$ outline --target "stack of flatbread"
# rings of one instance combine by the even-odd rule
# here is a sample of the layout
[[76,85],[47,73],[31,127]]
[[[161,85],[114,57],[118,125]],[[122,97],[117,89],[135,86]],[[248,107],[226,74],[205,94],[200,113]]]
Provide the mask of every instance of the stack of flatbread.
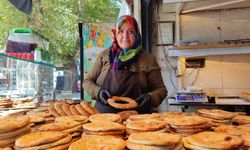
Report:
[[56,150],[67,149],[71,143],[72,141],[72,136],[69,134],[61,132],[49,131],[47,132],[35,132],[27,134],[23,136],[16,140],[14,148],[17,150],[40,150],[44,149],[49,150]]
[[92,122],[100,122],[104,121],[113,122],[122,123],[122,121],[121,116],[117,114],[107,113],[103,113],[101,114],[96,114],[89,117],[89,121]]
[[182,148],[181,137],[180,135],[169,133],[162,133],[152,132],[149,132],[145,133],[134,133],[129,136],[127,142],[126,140],[127,148],[130,150],[179,150]]
[[174,118],[164,118],[164,120],[168,123],[169,123],[170,130],[175,133],[181,134],[181,135],[185,136],[194,134],[208,130],[211,128],[211,122],[205,118],[198,116],[184,116],[186,115]]
[[126,125],[127,123],[135,121],[144,120],[149,119],[162,120],[161,115],[162,114],[155,113],[151,114],[141,114],[128,116],[130,117],[125,121],[122,123]]
[[217,127],[213,130],[216,132],[228,134],[241,137],[244,141],[244,146],[248,148],[250,148],[250,127],[244,126],[239,126],[227,125],[224,125]]
[[142,114],[134,115],[130,116],[127,120],[127,122],[140,121],[138,120],[152,119],[161,120],[161,114],[155,113],[151,114]]
[[47,124],[44,125],[39,128],[39,131],[58,131],[68,133],[72,135],[72,137],[77,138],[79,138],[82,132],[82,124],[80,122],[72,121],[69,120],[69,121],[58,122]]
[[10,99],[4,98],[6,99],[0,99],[0,108],[8,108],[12,107],[13,103],[14,102]]
[[186,137],[183,138],[183,146],[187,149],[197,149],[202,150],[200,149],[207,150],[213,150],[217,149],[230,150],[238,148],[244,143],[244,140],[239,137],[221,133],[211,132],[202,132],[200,133]]
[[74,115],[76,116],[60,116],[55,119],[56,122],[61,122],[70,121],[74,121],[78,122],[82,124],[84,124],[88,122],[88,117],[86,116],[80,116]]
[[233,118],[233,123],[239,125],[249,125],[250,127],[250,116],[236,115],[237,116]]
[[126,134],[129,135],[133,133],[146,132],[167,132],[168,127],[166,122],[154,119],[146,119],[144,120],[140,120],[136,121],[128,122],[126,126]]
[[117,138],[110,136],[92,136],[90,137],[83,137],[77,141],[73,143],[70,145],[69,150],[124,150],[126,149],[126,145],[125,141],[119,138]]
[[[31,117],[40,117],[44,118],[44,121],[45,123],[49,123],[55,120],[55,117],[49,112],[48,108],[37,108],[39,109],[34,109],[27,112],[26,115],[30,116]],[[33,122],[36,123],[44,122],[42,121],[38,122]],[[41,118],[40,120],[42,120]]]
[[217,109],[210,109],[212,110],[206,109],[199,109],[197,110],[199,115],[205,117],[211,121],[212,122],[212,126],[216,126],[214,127],[225,124],[230,124],[228,125],[232,124],[232,120],[236,115],[234,113],[230,112]]
[[16,140],[17,139],[23,135],[28,133],[31,132],[31,128],[29,125],[29,118],[27,117],[22,116],[18,117],[11,117],[1,118],[0,121],[0,148],[8,147],[12,147],[14,144],[14,143]]
[[88,116],[99,113],[99,112],[85,101],[83,101],[79,104],[73,105],[69,105],[68,103],[60,101],[61,102],[50,103],[49,110],[49,111],[52,115],[56,117],[61,116],[68,116],[77,115]]
[[112,136],[120,138],[124,138],[125,137],[126,127],[123,125],[118,123],[112,122],[102,121],[104,122],[95,122],[84,124],[83,127],[84,131],[83,132],[82,137],[87,136],[99,135],[100,136]]

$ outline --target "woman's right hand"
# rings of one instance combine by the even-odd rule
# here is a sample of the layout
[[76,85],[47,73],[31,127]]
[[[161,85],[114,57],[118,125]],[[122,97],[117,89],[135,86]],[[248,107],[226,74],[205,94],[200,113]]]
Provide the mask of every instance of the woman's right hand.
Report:
[[99,101],[103,104],[107,105],[108,104],[107,101],[110,97],[111,99],[111,95],[108,90],[102,89],[101,89],[98,94]]

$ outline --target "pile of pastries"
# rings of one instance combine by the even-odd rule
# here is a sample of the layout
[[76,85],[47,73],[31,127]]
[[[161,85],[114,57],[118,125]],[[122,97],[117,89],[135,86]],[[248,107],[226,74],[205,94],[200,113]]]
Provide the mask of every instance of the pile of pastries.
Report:
[[[193,149],[204,149],[208,150],[223,149],[250,149],[250,116],[237,115],[233,113],[215,109],[212,110],[200,109],[195,113],[190,114],[178,112],[171,112],[147,114],[138,114],[134,112],[127,116],[126,121],[120,114],[106,113],[98,113],[85,115],[81,114],[73,115],[62,115],[54,116],[49,110],[49,108],[41,108],[27,111],[0,119],[0,149],[5,148],[21,150],[32,149],[36,150],[41,149],[61,150],[65,149],[76,150],[80,149],[89,150],[101,150],[105,149],[118,150],[170,150]],[[214,126],[214,120],[227,120]],[[66,104],[59,102],[63,105],[57,105],[55,110],[58,111],[58,107]],[[52,118],[54,119],[46,122],[45,118]],[[229,120],[231,125],[227,125]],[[236,122],[236,126],[231,124]],[[52,106],[55,107],[55,102]],[[77,106],[82,105],[82,102]]]

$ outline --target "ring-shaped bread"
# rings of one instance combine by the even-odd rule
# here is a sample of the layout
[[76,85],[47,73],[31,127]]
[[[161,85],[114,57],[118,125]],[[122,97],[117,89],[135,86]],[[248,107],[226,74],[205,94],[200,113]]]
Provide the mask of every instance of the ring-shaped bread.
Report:
[[[110,98],[107,100],[108,104],[115,108],[120,109],[131,109],[137,107],[138,104],[132,99],[128,97],[126,97],[112,96],[114,97]],[[118,103],[120,102],[125,102],[123,103]]]

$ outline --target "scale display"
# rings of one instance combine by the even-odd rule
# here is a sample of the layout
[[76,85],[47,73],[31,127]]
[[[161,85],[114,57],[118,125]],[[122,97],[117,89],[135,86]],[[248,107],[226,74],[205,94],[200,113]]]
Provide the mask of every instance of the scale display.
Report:
[[179,102],[206,102],[208,101],[207,99],[207,95],[206,97],[205,93],[177,93],[175,99],[176,97],[176,101]]

